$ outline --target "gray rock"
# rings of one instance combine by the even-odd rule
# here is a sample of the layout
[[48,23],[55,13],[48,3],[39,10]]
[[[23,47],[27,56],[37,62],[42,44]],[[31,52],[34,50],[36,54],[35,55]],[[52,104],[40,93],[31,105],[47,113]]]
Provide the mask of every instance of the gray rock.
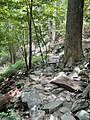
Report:
[[78,99],[80,100],[76,100],[73,104],[71,110],[73,112],[75,112],[87,107],[88,107],[88,102],[84,99]]
[[38,110],[31,115],[31,120],[44,120],[45,112],[46,111]]
[[49,101],[46,105],[45,103],[43,110],[45,110],[47,114],[48,113],[52,113],[58,109],[63,105],[63,102],[59,99],[55,99],[57,100],[53,100]]
[[33,86],[38,90],[43,90],[43,88],[41,84],[37,84]]
[[70,112],[70,110],[69,109],[65,107],[62,107],[58,110],[62,113]]
[[33,74],[29,76],[31,80],[38,81],[39,80],[39,76],[33,75],[35,74]]
[[40,70],[36,71],[34,71],[34,73],[36,76],[40,76],[42,73],[42,71]]
[[55,113],[50,115],[50,119],[48,120],[60,120],[57,113],[55,111]]
[[61,57],[57,56],[53,56],[49,58],[48,61],[49,64],[54,64],[59,63],[59,58]]
[[61,116],[61,120],[76,120],[70,113],[66,112],[65,114]]
[[43,86],[48,84],[50,82],[48,80],[44,78],[45,79],[41,79],[40,82]]
[[78,120],[90,120],[90,114],[84,110],[82,110],[78,112],[74,115],[76,116],[80,119]]
[[61,88],[61,87],[66,89],[67,90],[71,92],[75,92],[76,88],[78,90],[80,90],[80,86],[79,85],[75,83],[75,81],[70,79],[69,77],[62,72],[60,72],[58,76],[53,78],[50,82],[52,84],[56,85]]
[[82,98],[86,98],[90,99],[90,85],[88,85],[85,89],[81,95]]
[[90,115],[90,107],[87,111]]
[[51,67],[46,67],[43,72],[44,72],[44,75],[48,76],[53,75],[54,71]]
[[74,70],[67,76],[71,79],[78,78],[78,74],[79,75],[81,71],[79,67],[75,67]]
[[71,99],[71,98],[69,93],[67,93],[66,95],[66,99],[69,103]]
[[37,91],[35,90],[37,89],[33,89],[28,92],[24,92],[21,94],[21,98],[22,102],[27,104],[29,109],[30,109],[35,105],[39,105],[41,102],[41,100]]

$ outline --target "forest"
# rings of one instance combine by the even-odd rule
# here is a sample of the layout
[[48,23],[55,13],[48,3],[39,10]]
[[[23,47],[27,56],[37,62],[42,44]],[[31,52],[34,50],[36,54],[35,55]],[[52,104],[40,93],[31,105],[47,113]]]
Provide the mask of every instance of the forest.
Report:
[[0,0],[0,120],[90,120],[90,0]]

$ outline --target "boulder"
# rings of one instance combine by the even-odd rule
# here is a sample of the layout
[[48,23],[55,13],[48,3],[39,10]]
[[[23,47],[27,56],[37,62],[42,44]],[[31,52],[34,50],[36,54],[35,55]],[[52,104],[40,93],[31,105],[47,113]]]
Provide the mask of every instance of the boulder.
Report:
[[23,103],[27,104],[28,108],[31,109],[34,105],[38,105],[41,104],[41,100],[37,91],[35,90],[37,89],[32,89],[28,92],[23,92],[21,95],[21,99]]
[[49,102],[45,104],[43,110],[47,111],[45,112],[48,113],[52,113],[58,109],[63,105],[63,103],[60,99],[56,99],[54,100],[50,100]]
[[80,119],[78,120],[90,120],[90,115],[87,111],[83,110],[79,111],[74,115]]
[[61,116],[61,120],[76,120],[70,113],[66,112],[65,114]]

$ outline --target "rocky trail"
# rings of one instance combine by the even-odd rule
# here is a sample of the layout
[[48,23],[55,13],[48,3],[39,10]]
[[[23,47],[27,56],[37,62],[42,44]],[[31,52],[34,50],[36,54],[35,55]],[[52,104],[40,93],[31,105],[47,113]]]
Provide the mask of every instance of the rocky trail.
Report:
[[[2,111],[6,109],[13,109],[13,113],[15,113],[19,114],[21,118],[16,119],[19,120],[68,120],[90,120],[90,45],[89,40],[84,40],[83,42],[83,46],[85,58],[80,62],[75,64],[75,65],[65,68],[61,71],[60,68],[60,62],[62,62],[63,50],[63,44],[59,43],[61,44],[56,45],[56,49],[54,45],[54,47],[53,54],[52,52],[51,57],[49,57],[47,62],[47,66],[43,68],[39,67],[32,72],[32,73],[27,76],[24,76],[26,75],[20,73],[20,72],[11,79],[9,81],[8,77],[3,83],[2,85],[0,82],[0,111]],[[13,119],[6,116],[0,115],[0,120],[11,120]],[[61,51],[58,55],[58,50]]]

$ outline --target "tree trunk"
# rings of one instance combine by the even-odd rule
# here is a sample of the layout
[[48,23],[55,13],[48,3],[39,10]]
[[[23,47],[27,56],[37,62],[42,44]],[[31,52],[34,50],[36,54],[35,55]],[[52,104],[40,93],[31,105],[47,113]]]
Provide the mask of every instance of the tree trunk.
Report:
[[13,44],[10,44],[9,47],[10,61],[11,64],[15,64],[16,60],[16,55],[15,48]]
[[[56,35],[54,34],[56,34],[55,30],[56,28],[55,27],[56,25],[55,18],[53,18],[52,23],[52,41],[54,44]],[[56,8],[54,10],[53,16],[56,17]],[[54,7],[56,7],[56,1],[54,3]]]
[[67,15],[66,30],[65,46],[64,51],[64,62],[63,66],[64,65],[63,67],[72,65],[73,63],[78,61],[82,59],[83,58],[82,43],[82,32],[83,18],[83,14],[84,0],[68,0],[68,4]]
[[29,25],[29,40],[30,38],[29,43],[29,70],[31,70],[32,58],[32,4],[33,0],[31,0],[31,4],[29,6],[30,12]]

